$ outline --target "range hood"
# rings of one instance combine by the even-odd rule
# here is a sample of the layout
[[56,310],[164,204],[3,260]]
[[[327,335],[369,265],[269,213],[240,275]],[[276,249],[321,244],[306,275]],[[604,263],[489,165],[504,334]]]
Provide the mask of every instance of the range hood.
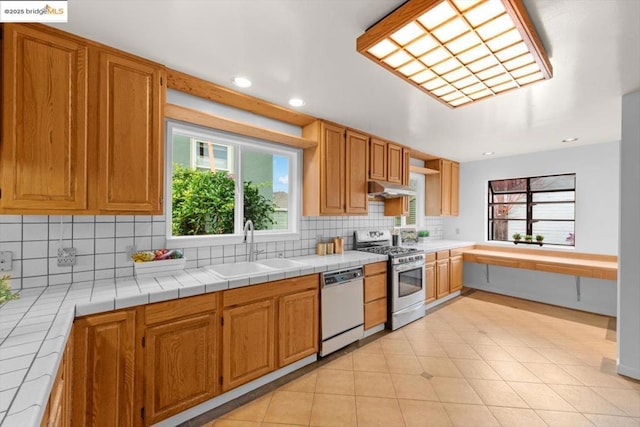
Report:
[[406,196],[415,196],[417,193],[408,186],[392,183],[380,181],[370,181],[368,184],[368,195],[373,197],[396,198]]

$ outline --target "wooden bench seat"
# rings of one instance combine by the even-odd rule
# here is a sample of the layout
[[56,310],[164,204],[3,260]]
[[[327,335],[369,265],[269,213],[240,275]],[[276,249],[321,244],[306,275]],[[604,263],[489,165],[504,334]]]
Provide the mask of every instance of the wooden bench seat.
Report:
[[499,266],[535,270],[563,274],[609,280],[617,280],[617,273],[618,263],[617,256],[547,250],[542,250],[514,247],[506,247],[482,245],[476,245],[474,249],[465,251],[463,257],[464,261]]

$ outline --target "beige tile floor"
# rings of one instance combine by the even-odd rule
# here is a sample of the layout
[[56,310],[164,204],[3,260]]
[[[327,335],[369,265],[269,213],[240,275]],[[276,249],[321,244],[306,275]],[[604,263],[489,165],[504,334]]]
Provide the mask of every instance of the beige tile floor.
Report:
[[473,292],[459,298],[421,319],[316,369],[206,425],[226,427],[302,425],[307,426],[579,426],[640,426],[640,384],[615,374],[616,343],[615,333],[608,329],[611,318],[480,292]]

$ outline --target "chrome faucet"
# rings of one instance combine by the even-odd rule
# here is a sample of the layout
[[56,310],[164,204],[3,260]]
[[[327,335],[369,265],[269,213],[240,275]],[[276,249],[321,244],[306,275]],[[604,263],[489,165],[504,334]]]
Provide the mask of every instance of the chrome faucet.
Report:
[[252,221],[248,219],[245,223],[243,231],[244,231],[244,241],[245,245],[247,242],[247,238],[248,230],[250,230],[249,256],[248,262],[249,261],[255,261],[254,238],[254,226]]

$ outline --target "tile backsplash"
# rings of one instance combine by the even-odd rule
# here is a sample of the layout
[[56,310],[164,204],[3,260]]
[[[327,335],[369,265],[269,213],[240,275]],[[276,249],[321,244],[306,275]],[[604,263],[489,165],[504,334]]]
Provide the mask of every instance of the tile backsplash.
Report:
[[[12,278],[12,288],[17,289],[128,276],[134,275],[132,265],[127,255],[127,247],[134,245],[140,250],[165,247],[165,216],[88,216],[0,215],[0,251],[12,252],[12,269],[1,274],[10,274]],[[369,216],[301,217],[301,240],[264,242],[256,244],[256,249],[261,252],[257,258],[274,258],[281,254],[286,257],[307,255],[315,253],[315,243],[338,236],[345,237],[345,250],[353,248],[353,231],[360,229],[389,229],[393,228],[394,218],[383,216],[384,206],[382,202],[370,202]],[[245,244],[229,244],[184,249],[188,268],[246,260],[247,248]],[[71,267],[57,267],[57,252],[62,240],[62,247],[73,247],[77,249],[76,265]],[[432,239],[442,239],[443,223],[441,217],[426,217],[424,228],[429,229]]]

